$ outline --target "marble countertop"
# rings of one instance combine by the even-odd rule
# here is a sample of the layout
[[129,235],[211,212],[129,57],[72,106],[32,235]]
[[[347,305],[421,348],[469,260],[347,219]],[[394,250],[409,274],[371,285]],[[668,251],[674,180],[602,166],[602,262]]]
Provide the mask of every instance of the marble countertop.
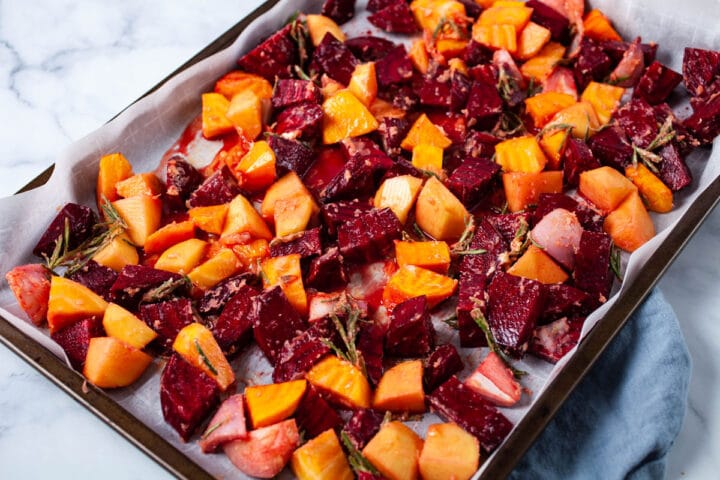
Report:
[[[11,195],[53,162],[58,152],[98,127],[262,2],[246,0],[127,0],[120,2],[93,0],[0,0],[0,187],[0,197]],[[2,478],[102,478],[107,479],[170,478],[169,474],[10,351],[0,345],[0,470]],[[713,212],[659,284],[676,311],[694,361],[689,406],[682,431],[670,455],[668,478],[715,479],[720,468],[720,300],[720,209]]]

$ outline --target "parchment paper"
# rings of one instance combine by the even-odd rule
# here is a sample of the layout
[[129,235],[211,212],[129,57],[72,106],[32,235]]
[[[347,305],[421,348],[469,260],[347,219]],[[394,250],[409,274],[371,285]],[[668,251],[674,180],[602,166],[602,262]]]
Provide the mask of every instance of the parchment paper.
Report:
[[[94,206],[95,186],[99,157],[119,150],[130,160],[136,172],[151,171],[156,168],[164,152],[174,143],[186,126],[200,111],[200,93],[209,91],[217,78],[233,68],[238,57],[284,24],[294,11],[318,13],[322,2],[307,0],[282,0],[265,15],[255,22],[227,49],[192,67],[171,80],[156,92],[133,105],[116,119],[71,146],[58,157],[54,173],[47,184],[35,190],[0,200],[0,274],[0,314],[26,334],[62,358],[64,353],[45,332],[34,327],[17,305],[3,275],[15,265],[37,261],[30,251],[58,210],[69,201]],[[720,9],[720,0],[684,1],[680,9],[677,0],[595,0],[590,5],[608,14],[623,37],[629,39],[641,34],[644,41],[659,42],[658,59],[680,72],[682,63],[683,46],[720,49],[720,28],[715,15]],[[164,362],[157,360],[133,387],[107,392],[121,405],[218,478],[247,478],[234,468],[223,454],[203,455],[194,442],[183,444],[173,430],[163,420],[159,399],[159,374]],[[631,256],[624,255],[625,278],[620,290],[631,288],[639,270],[696,198],[720,173],[720,154],[715,141],[716,148],[696,151],[688,159],[694,178],[693,185],[675,197],[676,207],[671,213],[653,216],[658,235]],[[520,405],[503,411],[514,424],[518,422],[549,379],[554,378],[572,353],[555,366],[529,356],[516,366],[529,372],[522,384],[534,392],[533,396],[524,395]],[[233,362],[238,378],[250,383],[268,383],[270,367],[256,347]],[[373,31],[364,20],[367,15],[363,13],[342,28],[351,36]],[[586,320],[583,335],[594,326],[616,299],[617,294]],[[461,353],[472,367],[484,356],[484,349],[462,349]],[[424,435],[427,426],[440,420],[430,413],[423,421],[407,422],[414,429]],[[196,161],[202,162],[214,149],[211,141],[198,150]],[[436,322],[441,342],[457,338],[443,325]],[[278,478],[293,478],[287,470]],[[358,1],[358,11],[364,8],[366,1]]]

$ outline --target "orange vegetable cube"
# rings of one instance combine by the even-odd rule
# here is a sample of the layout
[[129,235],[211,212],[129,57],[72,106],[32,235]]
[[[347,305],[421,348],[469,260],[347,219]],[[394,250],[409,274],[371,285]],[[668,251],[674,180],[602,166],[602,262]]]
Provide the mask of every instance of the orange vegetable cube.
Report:
[[443,149],[433,145],[425,144],[419,144],[413,148],[412,165],[417,169],[431,172],[441,177],[444,177],[443,164]]
[[183,328],[177,335],[172,347],[174,351],[183,357],[187,362],[203,371],[211,378],[215,380],[221,390],[225,391],[236,382],[233,370],[209,329],[200,323],[191,323]]
[[83,374],[88,381],[99,388],[116,388],[128,386],[135,382],[142,374],[152,361],[152,357],[136,348],[112,337],[95,337],[90,339],[84,367]]
[[223,280],[241,271],[243,267],[243,263],[237,256],[232,249],[226,248],[222,248],[210,258],[190,271],[188,277],[194,285],[204,290],[214,287]]
[[162,200],[157,197],[137,196],[118,200],[112,203],[113,206],[127,226],[127,233],[132,243],[139,247],[144,247],[147,238],[159,228],[162,215]]
[[642,163],[639,163],[635,166],[631,165],[625,168],[625,174],[633,183],[637,187],[649,210],[660,213],[666,213],[672,210],[673,204],[673,193],[659,178]]
[[416,204],[416,220],[419,227],[435,239],[440,240],[457,240],[465,230],[469,215],[465,207],[449,189],[437,178],[432,177],[427,180],[418,197]]
[[151,329],[148,325],[126,309],[114,303],[109,303],[105,311],[103,318],[103,326],[107,335],[122,341],[138,349],[142,349],[153,340],[157,337],[157,333]]
[[592,9],[586,16],[583,22],[584,35],[590,39],[603,41],[607,40],[618,41],[622,41],[622,39],[615,29],[613,28],[609,19],[600,11],[596,9]]
[[526,60],[531,58],[538,54],[541,50],[551,39],[551,34],[550,30],[533,22],[529,22],[522,30],[519,35],[517,56],[521,59]]
[[538,54],[528,60],[519,67],[524,77],[533,79],[537,82],[544,82],[555,68],[557,64],[564,56],[566,48],[562,44],[555,42],[549,42],[542,48]]
[[204,93],[202,96],[202,130],[205,138],[212,138],[230,132],[234,130],[234,125],[226,116],[230,103],[227,98],[218,93]]
[[581,100],[592,105],[594,110],[597,115],[600,125],[605,125],[609,122],[625,91],[625,88],[592,81],[587,85],[581,96]]
[[346,138],[361,136],[376,130],[378,126],[377,120],[362,102],[350,90],[343,90],[325,100],[322,107],[324,113],[323,122],[323,144],[334,144]]
[[367,107],[371,105],[377,96],[378,88],[375,64],[373,61],[368,63],[360,64],[355,67],[348,86],[348,90]]
[[478,439],[454,423],[432,424],[427,429],[426,438],[419,459],[419,469],[423,480],[444,480],[452,478],[459,480],[470,480],[479,468],[480,448]]
[[139,255],[135,246],[130,241],[127,235],[124,233],[113,238],[111,242],[99,250],[93,255],[92,259],[97,263],[112,269],[118,272],[127,265],[137,265],[139,261]]
[[[268,221],[273,221],[275,214],[276,203],[280,200],[290,198],[297,196],[306,196],[312,198],[312,196],[296,173],[291,171],[271,185],[266,192],[262,203],[261,210],[262,217]],[[313,214],[319,213],[319,208],[313,200]]]
[[461,19],[466,18],[466,11],[465,7],[462,3],[455,0],[413,0],[410,5],[411,10],[417,22],[423,30],[430,32],[436,31],[442,21],[453,21],[460,24]]
[[556,114],[560,111],[576,103],[576,99],[572,96],[568,94],[556,92],[544,92],[536,95],[525,100],[526,111],[533,121],[536,128],[543,128],[552,118]]
[[485,46],[495,50],[503,49],[514,55],[518,52],[517,35],[516,29],[513,25],[505,24],[499,24],[483,25],[479,23],[475,23],[472,30],[472,36],[473,40]]
[[291,464],[292,471],[299,480],[353,480],[355,477],[348,463],[347,459],[334,430],[330,428],[298,448],[292,455]]
[[248,200],[242,195],[238,195],[230,202],[224,227],[222,233],[222,237],[238,233],[247,233],[254,238],[261,238],[269,240],[273,237],[269,228],[263,219]]
[[589,103],[582,101],[574,104],[562,110],[552,117],[548,125],[566,126],[572,126],[571,134],[576,138],[583,139],[590,137],[596,133],[600,127],[600,122],[592,105]]
[[422,180],[411,175],[404,175],[386,179],[377,191],[374,200],[374,205],[376,209],[390,208],[403,225],[406,221],[410,211],[414,205],[422,187]]
[[153,254],[162,252],[171,246],[180,242],[195,237],[195,223],[191,220],[179,222],[173,222],[162,227],[151,234],[146,240],[144,248],[146,254]]
[[578,190],[580,194],[594,204],[595,206],[606,214],[612,211],[632,193],[637,191],[637,187],[627,178],[623,174],[608,166],[605,166],[580,173]]
[[408,53],[408,56],[416,70],[422,74],[426,74],[428,70],[430,61],[425,42],[423,39],[415,39],[412,43]]
[[502,178],[509,211],[514,213],[522,211],[534,204],[536,205],[539,200],[540,195],[544,193],[562,193],[563,181],[563,171],[546,171],[537,173],[522,173],[518,172],[510,173],[504,173]]
[[296,195],[291,197],[278,200],[275,205],[274,219],[276,236],[281,237],[304,231],[308,226],[315,211],[316,205],[312,197],[308,195]]
[[394,106],[390,102],[377,98],[376,98],[369,107],[369,109],[373,116],[379,121],[385,118],[402,118],[406,115],[405,111]]
[[509,2],[505,4],[500,4],[496,1],[492,7],[484,10],[481,14],[477,23],[484,26],[499,25],[512,25],[518,31],[522,30],[528,23],[533,12],[532,8],[526,7],[523,2]]
[[462,55],[466,48],[469,42],[468,40],[452,38],[447,38],[441,37],[436,40],[435,45],[435,49],[439,58],[440,63],[444,64],[448,62],[452,59]]
[[556,129],[549,129],[544,132],[539,142],[539,143],[548,161],[546,168],[548,170],[557,170],[561,168],[562,164],[562,158],[570,133],[569,129],[558,128]]
[[261,98],[256,93],[251,90],[248,90],[237,93],[231,100],[225,113],[225,116],[236,129],[246,140],[251,141],[258,137],[262,131],[263,125],[263,103]]
[[526,251],[506,272],[516,276],[532,279],[540,282],[544,284],[555,284],[565,282],[569,277],[567,273],[547,254],[541,249],[531,244]]
[[529,135],[527,136],[513,138],[499,143],[495,147],[495,160],[502,168],[506,172],[516,172],[537,173],[543,170],[547,162],[547,160],[535,137]]
[[224,96],[229,100],[239,93],[244,92],[249,90],[253,92],[262,99],[271,99],[273,94],[273,87],[266,79],[258,75],[239,71],[232,71],[220,78],[215,85],[214,91]]
[[205,232],[217,235],[221,234],[224,226],[228,210],[228,204],[222,204],[220,205],[194,207],[188,210],[188,214],[194,225]]
[[303,283],[300,261],[301,257],[298,253],[284,256],[268,258],[262,264],[263,279],[264,287],[268,288],[279,284],[291,305],[303,315],[307,314],[308,307],[307,298]]
[[448,60],[448,65],[452,73],[453,72],[457,72],[463,74],[461,75],[469,76],[469,73],[467,65],[461,58],[452,58]]
[[359,368],[352,364],[333,355],[330,355],[318,363],[307,373],[306,378],[312,385],[330,396],[333,401],[348,408],[369,408],[371,401],[371,390],[367,379]]
[[188,273],[199,264],[205,255],[209,245],[208,242],[199,239],[193,238],[174,245],[161,254],[155,263],[154,268],[175,273],[184,274]]
[[305,393],[307,386],[307,380],[296,380],[282,383],[252,386],[246,388],[244,394],[253,430],[277,423],[293,415]]
[[362,452],[371,464],[388,480],[415,480],[419,478],[418,459],[423,447],[423,440],[412,430],[401,422],[393,421],[384,425],[365,447]]
[[119,197],[126,198],[139,195],[153,196],[160,195],[163,190],[162,184],[158,178],[154,173],[140,173],[120,181],[116,185],[116,191]]
[[266,141],[259,141],[254,143],[248,152],[243,156],[241,161],[231,170],[242,188],[249,191],[259,191],[265,189],[275,181],[276,173],[276,157],[274,152]]
[[305,16],[306,23],[312,43],[316,47],[320,44],[327,33],[329,33],[335,37],[339,42],[345,42],[346,38],[345,34],[335,21],[326,16],[317,14],[309,14]]
[[335,96],[340,92],[346,90],[343,84],[331,78],[326,74],[321,75],[321,94],[324,99],[328,99]]
[[430,270],[412,265],[405,265],[397,270],[389,279],[383,293],[383,302],[388,307],[395,305],[411,298],[423,295],[427,297],[428,307],[431,309],[451,296],[455,291],[458,281]]
[[47,317],[48,325],[51,333],[56,332],[80,320],[90,317],[103,315],[108,304],[104,299],[85,286],[71,280],[53,275],[51,278]]
[[257,239],[245,244],[237,244],[232,246],[233,251],[242,263],[244,268],[255,274],[260,274],[259,263],[270,255],[269,246],[269,242],[265,239]]
[[445,133],[430,121],[426,114],[423,113],[415,122],[405,138],[401,143],[401,147],[406,150],[411,151],[418,145],[423,144],[432,145],[444,149],[450,146],[453,142],[444,134]]
[[99,166],[96,190],[98,210],[102,212],[101,206],[103,201],[103,197],[112,202],[120,198],[116,191],[116,187],[117,183],[130,177],[133,175],[133,170],[131,165],[125,157],[120,153],[114,153],[103,156],[99,162]]
[[426,411],[423,383],[423,366],[421,360],[414,360],[400,363],[385,371],[378,384],[373,400],[373,408],[382,410],[397,412],[422,413]]
[[631,192],[622,203],[605,218],[603,227],[606,233],[610,235],[614,243],[620,248],[629,252],[634,252],[648,241],[653,238],[655,234],[655,230],[653,222],[637,192]]
[[451,256],[449,247],[447,243],[443,241],[423,241],[419,242],[401,241],[395,241],[395,248],[396,258],[399,268],[408,265],[412,265],[427,269],[442,274],[447,274],[451,261]]

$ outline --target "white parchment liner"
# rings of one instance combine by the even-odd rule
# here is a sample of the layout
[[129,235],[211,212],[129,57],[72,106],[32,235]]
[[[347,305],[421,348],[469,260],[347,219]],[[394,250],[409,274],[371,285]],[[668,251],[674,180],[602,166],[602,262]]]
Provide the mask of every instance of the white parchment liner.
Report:
[[[64,354],[48,335],[31,324],[17,305],[3,275],[15,265],[37,261],[30,251],[57,211],[68,201],[94,206],[96,179],[99,157],[119,150],[131,161],[136,172],[154,170],[163,154],[176,140],[187,125],[200,111],[200,93],[209,91],[217,78],[235,67],[238,57],[284,24],[294,11],[318,12],[322,1],[282,0],[244,31],[232,46],[182,72],[153,94],[133,105],[117,118],[71,146],[58,157],[54,173],[47,184],[35,190],[0,200],[0,274],[0,314],[27,335],[62,358]],[[720,9],[720,0],[684,1],[679,9],[677,0],[595,0],[590,5],[608,14],[623,37],[629,39],[640,34],[645,42],[655,41],[660,44],[658,59],[677,71],[681,71],[683,46],[720,49],[720,26],[715,15]],[[163,420],[159,402],[159,375],[163,362],[157,360],[134,386],[107,394],[217,478],[247,478],[236,470],[223,454],[203,455],[194,442],[183,444],[176,433]],[[639,270],[696,198],[720,173],[720,152],[715,148],[696,151],[688,159],[694,178],[693,184],[675,198],[676,207],[671,213],[653,216],[658,235],[632,255],[624,258],[625,276],[621,289],[631,288]],[[528,357],[517,365],[530,373],[522,383],[534,392],[532,399],[525,395],[519,406],[502,410],[515,424],[520,420],[549,379],[554,378],[566,362],[568,356],[556,366]],[[269,366],[255,347],[233,363],[239,378],[251,383],[266,383],[270,381]],[[342,28],[352,36],[378,30],[369,27],[364,13]],[[617,294],[586,320],[583,335],[596,324],[616,299]],[[465,349],[460,351],[473,367],[484,354],[483,349]],[[425,434],[426,426],[439,420],[430,413],[423,421],[408,422],[418,433]],[[449,332],[438,324],[441,341],[448,338]],[[286,471],[277,478],[292,478],[292,474]],[[358,1],[358,12],[367,2]]]

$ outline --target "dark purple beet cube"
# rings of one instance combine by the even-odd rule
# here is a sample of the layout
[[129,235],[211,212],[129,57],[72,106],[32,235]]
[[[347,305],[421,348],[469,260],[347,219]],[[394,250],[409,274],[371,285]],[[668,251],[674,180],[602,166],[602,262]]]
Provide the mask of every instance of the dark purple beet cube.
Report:
[[52,254],[58,239],[64,237],[67,222],[68,232],[68,242],[67,249],[71,250],[77,247],[93,234],[93,227],[97,222],[97,218],[94,212],[88,207],[73,203],[67,203],[54,218],[43,234],[33,250],[33,254],[40,257],[44,256],[49,258]]
[[398,45],[390,49],[384,57],[376,61],[376,72],[378,87],[382,90],[389,85],[401,83],[405,82],[411,79],[413,75],[413,65],[407,55],[407,51],[403,45]]
[[347,200],[371,194],[376,190],[376,185],[386,170],[393,166],[393,160],[381,151],[376,154],[364,155],[356,155],[350,158],[342,170],[331,179],[321,193],[323,201]]
[[443,383],[449,379],[455,374],[463,370],[464,365],[460,356],[456,348],[450,344],[446,344],[436,347],[424,361],[423,380],[424,388],[426,393],[430,393]]
[[384,329],[370,321],[361,323],[356,342],[358,352],[362,355],[364,362],[368,380],[372,386],[376,386],[383,374],[383,368],[384,350],[383,348],[385,333]]
[[575,269],[573,275],[576,287],[588,293],[599,304],[605,303],[609,296],[613,281],[613,275],[610,265],[612,250],[612,241],[607,234],[584,231],[582,235],[576,256]]
[[464,143],[467,136],[467,122],[465,116],[457,112],[438,110],[433,110],[426,113],[431,122],[441,129],[452,142],[456,145]]
[[392,42],[384,38],[367,35],[355,37],[346,40],[345,44],[361,62],[377,61],[384,57],[396,45]]
[[525,6],[534,9],[530,20],[550,30],[552,40],[562,42],[567,39],[569,23],[568,18],[548,5],[538,0],[528,0]]
[[322,7],[321,14],[330,18],[340,25],[350,20],[354,15],[356,0],[325,0]]
[[234,296],[246,286],[254,283],[255,276],[250,273],[245,273],[233,276],[222,281],[215,286],[207,290],[204,294],[198,301],[198,312],[203,315],[214,315],[220,313]]
[[244,284],[237,291],[227,303],[218,317],[212,328],[212,332],[223,351],[229,354],[233,354],[240,351],[252,341],[253,336],[252,332],[253,324],[254,300],[257,295],[259,295],[259,291],[250,285]]
[[503,102],[494,84],[480,81],[473,81],[469,91],[466,113],[468,120],[469,126],[476,126],[480,129],[487,129],[495,124],[503,111]]
[[589,314],[593,306],[593,302],[588,293],[572,286],[563,284],[554,284],[545,286],[546,294],[546,301],[544,310],[541,317],[541,323],[545,324],[563,317],[571,317],[585,315]]
[[142,320],[156,332],[158,333],[158,337],[154,341],[166,350],[170,349],[178,333],[186,326],[196,321],[195,316],[190,299],[185,298],[177,298],[153,304],[145,304],[140,306],[139,315]]
[[344,139],[340,142],[340,146],[344,155],[348,159],[359,156],[360,157],[370,157],[385,154],[379,146],[379,145],[367,136],[363,136],[359,137],[353,137]]
[[302,102],[284,109],[277,117],[275,132],[281,135],[289,136],[293,138],[308,138],[315,137],[320,131],[322,126],[323,112],[322,107],[316,103],[308,102]]
[[518,213],[492,214],[485,217],[489,222],[502,236],[505,241],[509,244],[519,236],[517,235],[523,231],[528,232],[531,221],[530,214],[526,212],[520,212]]
[[556,363],[570,351],[578,343],[584,321],[584,317],[574,318],[563,317],[549,324],[536,327],[529,345],[528,352],[551,363]]
[[256,297],[254,310],[252,316],[254,337],[258,345],[269,360],[274,366],[285,342],[292,339],[306,329],[306,322],[290,303],[279,285],[263,292]]
[[625,167],[630,165],[633,153],[633,149],[623,129],[617,125],[613,125],[598,132],[590,139],[589,146],[595,158],[599,160],[602,165],[607,165],[624,172]]
[[112,285],[110,291],[112,301],[130,310],[136,310],[138,304],[146,293],[160,286],[165,283],[174,282],[182,280],[181,276],[177,274],[142,265],[126,265],[121,271]]
[[482,64],[486,64],[492,61],[493,51],[486,46],[474,40],[470,40],[463,53],[462,58],[468,67],[473,67]]
[[[682,157],[676,144],[670,143],[661,148],[658,153],[663,160],[659,167],[659,177],[673,192],[678,191],[689,185],[692,181],[692,176],[690,171]],[[720,109],[717,118],[717,132],[720,133]],[[720,101],[718,105],[720,108]]]
[[479,255],[467,255],[461,260],[458,293],[458,302],[456,310],[460,342],[462,347],[477,347],[486,345],[486,338],[484,333],[476,323],[472,314],[473,310],[478,308],[485,314],[487,303],[487,287],[497,266],[497,259],[490,254],[483,254]]
[[317,436],[328,429],[333,429],[338,430],[343,423],[342,419],[339,415],[316,390],[312,385],[308,385],[305,393],[294,415],[299,430],[305,432],[305,439],[309,440]]
[[310,81],[297,79],[279,79],[275,85],[271,102],[273,108],[278,109],[286,108],[303,102],[318,103],[322,102],[322,95],[317,85]]
[[219,389],[217,383],[201,370],[190,364],[177,354],[173,353],[162,372],[160,383],[160,398],[163,415],[167,423],[173,427],[184,441],[188,441],[196,429],[219,402]]
[[118,276],[117,272],[108,267],[100,265],[91,259],[80,269],[72,273],[68,278],[85,286],[108,301],[111,301],[111,289]]
[[720,132],[720,93],[716,93],[705,99],[703,99],[695,103],[693,114],[684,121],[684,126],[703,144],[710,144]]
[[484,218],[475,226],[475,230],[469,248],[472,250],[480,249],[484,250],[493,257],[496,257],[508,250],[508,245],[503,237],[488,220]]
[[567,186],[574,187],[578,187],[580,173],[597,168],[601,167],[600,163],[593,155],[592,151],[584,141],[574,138],[570,138],[562,155],[564,174],[564,179]]
[[78,371],[82,371],[91,338],[103,336],[104,332],[101,319],[98,317],[91,317],[79,321],[71,325],[53,333],[51,336],[54,341],[62,347],[68,358],[73,368]]
[[374,13],[394,4],[399,0],[368,0],[366,9],[370,12]]
[[452,74],[449,68],[440,68],[435,72],[429,72],[423,75],[413,82],[413,88],[422,105],[432,107],[437,107],[443,109],[450,109],[452,104]]
[[448,188],[453,192],[464,205],[469,208],[476,204],[489,190],[493,182],[500,170],[500,166],[496,163],[483,158],[468,158],[457,168],[453,172],[448,179],[447,184]]
[[619,126],[623,129],[633,144],[641,148],[646,148],[655,138],[659,132],[659,128],[655,116],[655,110],[643,98],[633,98],[631,101],[623,105],[616,111],[615,116]]
[[285,382],[304,378],[308,371],[332,350],[322,341],[327,337],[328,323],[327,319],[323,319],[316,322],[307,330],[285,343],[279,353],[277,364],[273,372],[273,382]]
[[454,375],[447,381],[433,391],[428,397],[431,408],[447,421],[454,422],[476,437],[477,437],[484,452],[489,453],[496,449],[509,433],[513,426],[510,421],[489,402],[459,381]]
[[378,131],[381,143],[383,148],[387,154],[392,157],[396,157],[402,153],[401,144],[411,126],[407,119],[403,118],[384,117],[379,123]]
[[475,131],[470,131],[465,142],[465,153],[472,158],[484,158],[490,160],[495,153],[495,145],[500,142],[500,139],[488,133]]
[[385,350],[390,356],[411,357],[419,357],[427,355],[434,346],[435,332],[429,313],[426,297],[422,295],[405,301],[395,306],[390,315],[390,323],[385,338]]
[[457,0],[465,6],[466,14],[470,19],[476,20],[481,14],[483,9],[476,1],[472,0]]
[[335,235],[337,231],[338,227],[363,216],[369,213],[373,210],[373,206],[372,201],[356,199],[346,201],[341,201],[325,204],[321,206],[321,214],[326,225],[330,235]]
[[601,81],[611,72],[613,65],[611,58],[606,54],[601,46],[592,40],[585,38],[582,42],[580,48],[574,67],[574,75],[577,83],[577,87],[582,90],[593,80]]
[[498,343],[514,352],[519,352],[530,338],[544,307],[545,297],[543,285],[536,281],[499,272],[493,278],[488,288],[489,298],[487,312],[487,320],[495,339]]
[[[633,42],[607,40],[609,41],[601,41],[597,42],[603,50],[610,58],[613,63],[616,64],[621,61]],[[648,65],[655,61],[658,45],[654,43],[640,43],[640,49],[643,55],[643,64]]]
[[231,201],[241,192],[235,179],[229,169],[223,167],[209,177],[192,193],[188,202],[188,207],[194,207],[220,205]]
[[176,155],[168,160],[166,170],[166,183],[165,200],[174,208],[183,208],[186,201],[195,190],[200,186],[203,181],[203,177],[198,170],[191,165],[180,156]]
[[645,71],[635,87],[633,92],[633,96],[643,97],[649,103],[653,105],[664,102],[670,94],[682,79],[682,75],[667,67],[659,62],[655,61]]
[[374,209],[337,227],[338,235],[338,245],[344,258],[353,261],[364,261],[369,262],[383,257],[385,253],[393,247],[393,240],[402,238],[402,225],[395,214],[388,208],[378,210]]
[[689,93],[694,96],[702,96],[707,93],[707,88],[720,73],[720,52],[694,48],[685,48],[683,62],[683,77],[685,85]]
[[380,429],[383,419],[383,415],[373,410],[367,409],[356,410],[343,428],[342,432],[346,434],[352,445],[358,450],[362,450]]
[[299,141],[285,138],[277,135],[271,135],[268,142],[276,157],[276,168],[278,176],[282,176],[289,171],[293,171],[297,173],[300,178],[303,178],[314,162],[315,156],[313,149]]
[[368,21],[377,27],[387,32],[405,34],[417,33],[420,29],[416,22],[408,4],[403,0],[395,0],[395,2],[376,12],[368,17]]
[[409,175],[413,176],[417,178],[424,179],[425,177],[422,172],[413,166],[411,162],[402,157],[398,157],[395,161],[392,167],[386,171],[384,176],[382,180],[387,180],[386,179],[404,175]]
[[285,78],[292,77],[292,65],[297,65],[299,56],[297,43],[293,37],[293,31],[297,29],[294,21],[272,35],[266,40],[238,60],[238,64],[244,71],[262,76],[272,83],[276,77]]
[[275,257],[284,256],[294,254],[299,254],[303,258],[317,256],[322,254],[321,231],[320,227],[316,227],[311,229],[307,230],[281,238],[275,239],[270,245],[270,256]]
[[333,79],[345,85],[348,85],[355,67],[358,62],[348,47],[338,40],[331,34],[327,33],[321,42],[316,48],[313,54],[311,65],[317,67],[320,73],[324,73]]
[[405,83],[406,84],[395,83],[385,86],[379,86],[378,98],[390,102],[395,107],[408,112],[419,104],[419,100],[411,84]]
[[347,284],[348,280],[344,265],[344,261],[339,249],[336,245],[329,248],[320,256],[311,260],[308,272],[305,281],[307,286],[314,288],[320,291],[331,291],[343,287]]

